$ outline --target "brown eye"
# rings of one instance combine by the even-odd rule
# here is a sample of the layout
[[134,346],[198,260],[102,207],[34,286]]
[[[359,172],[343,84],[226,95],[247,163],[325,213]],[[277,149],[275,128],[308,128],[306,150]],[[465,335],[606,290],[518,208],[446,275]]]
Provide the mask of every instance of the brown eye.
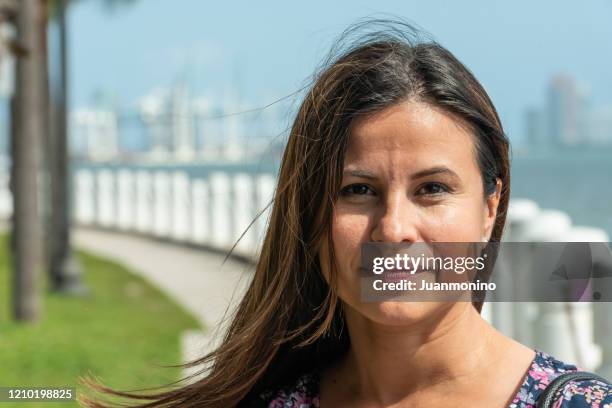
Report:
[[353,184],[343,188],[341,192],[344,195],[367,195],[370,191],[370,195],[374,193],[370,188],[370,187],[364,184]]
[[417,193],[417,194],[422,195],[436,195],[444,193],[449,192],[449,189],[444,184],[438,183],[427,183],[420,187]]

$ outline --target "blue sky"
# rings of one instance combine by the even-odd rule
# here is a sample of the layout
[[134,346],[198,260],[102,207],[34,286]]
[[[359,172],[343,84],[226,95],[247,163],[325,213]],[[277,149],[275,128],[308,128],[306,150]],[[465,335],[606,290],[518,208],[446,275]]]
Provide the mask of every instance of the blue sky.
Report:
[[191,0],[139,0],[133,5],[110,12],[101,5],[102,0],[82,0],[72,6],[69,14],[71,95],[72,106],[90,105],[95,94],[101,92],[112,95],[119,106],[127,107],[156,87],[170,85],[179,78],[186,78],[196,93],[219,95],[233,87],[254,105],[264,105],[299,88],[321,60],[338,34],[350,24],[363,17],[380,13],[395,15],[411,20],[449,49],[473,71],[492,97],[510,137],[517,142],[523,137],[523,113],[527,105],[542,104],[546,86],[551,76],[559,72],[570,74],[590,87],[592,106],[612,104],[612,0],[570,1],[469,1],[348,1],[310,0],[306,2],[274,1],[242,2]]

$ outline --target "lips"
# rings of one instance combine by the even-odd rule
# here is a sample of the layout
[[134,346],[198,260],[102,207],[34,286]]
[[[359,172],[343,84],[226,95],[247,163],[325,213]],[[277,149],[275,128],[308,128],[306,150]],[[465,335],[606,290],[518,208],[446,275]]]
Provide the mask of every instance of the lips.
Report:
[[404,280],[416,280],[418,275],[425,272],[434,272],[429,270],[423,269],[419,269],[412,273],[412,271],[399,270],[393,269],[395,270],[388,270],[384,272],[383,276],[383,280],[387,282],[398,282]]

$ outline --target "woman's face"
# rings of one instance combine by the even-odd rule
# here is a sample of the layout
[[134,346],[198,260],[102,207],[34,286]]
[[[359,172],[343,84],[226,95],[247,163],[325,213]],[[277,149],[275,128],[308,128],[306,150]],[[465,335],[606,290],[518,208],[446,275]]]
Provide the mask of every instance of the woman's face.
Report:
[[[338,273],[338,288],[340,298],[348,308],[373,321],[394,325],[415,323],[444,311],[453,306],[450,302],[361,302],[360,291],[361,244],[372,241],[385,243],[414,242],[478,242],[489,239],[495,220],[501,183],[497,185],[497,193],[485,199],[482,180],[477,162],[474,136],[454,118],[441,110],[419,102],[403,102],[379,112],[358,119],[352,125],[345,159],[341,190],[333,212],[332,235]],[[320,252],[321,267],[325,278],[329,281],[327,241],[323,240]],[[472,307],[469,302],[462,302],[464,307]]]

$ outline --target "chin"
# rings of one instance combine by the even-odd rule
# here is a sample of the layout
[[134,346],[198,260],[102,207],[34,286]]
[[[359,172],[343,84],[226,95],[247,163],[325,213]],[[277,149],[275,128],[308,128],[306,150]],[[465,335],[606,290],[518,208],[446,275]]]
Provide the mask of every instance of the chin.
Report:
[[368,310],[364,310],[360,311],[368,318],[374,322],[380,324],[392,326],[404,326],[424,323],[429,320],[437,320],[443,315],[452,307],[452,303],[443,302],[419,302],[397,301],[386,301],[377,303],[363,304]]

